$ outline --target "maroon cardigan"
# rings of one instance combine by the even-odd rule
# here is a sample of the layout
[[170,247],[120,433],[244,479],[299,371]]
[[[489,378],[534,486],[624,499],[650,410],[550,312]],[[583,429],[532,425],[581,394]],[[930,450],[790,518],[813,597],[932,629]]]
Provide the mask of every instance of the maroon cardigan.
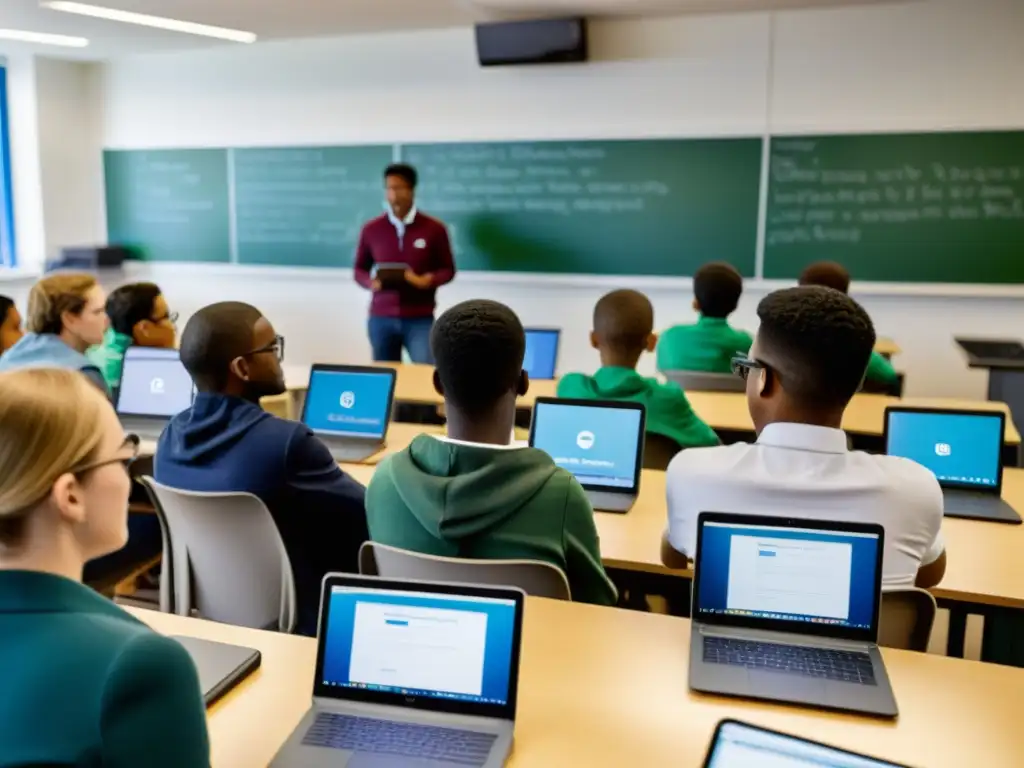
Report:
[[386,214],[372,220],[364,226],[358,243],[354,264],[355,281],[365,288],[371,288],[373,265],[388,263],[404,263],[417,274],[433,274],[432,286],[425,289],[419,289],[407,284],[399,289],[384,289],[373,294],[370,311],[371,316],[412,318],[429,317],[434,313],[436,288],[451,281],[456,271],[447,229],[443,223],[418,211],[413,221],[407,225],[404,237],[400,242],[396,229]]

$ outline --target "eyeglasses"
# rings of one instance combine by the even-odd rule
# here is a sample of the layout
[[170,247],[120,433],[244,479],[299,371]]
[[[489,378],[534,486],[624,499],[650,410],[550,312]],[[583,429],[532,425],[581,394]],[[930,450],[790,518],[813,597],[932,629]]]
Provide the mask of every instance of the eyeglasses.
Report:
[[766,364],[751,358],[744,356],[737,356],[732,358],[731,363],[732,372],[745,381],[748,379],[751,369],[764,370],[768,368]]
[[140,451],[141,441],[140,437],[135,434],[127,434],[122,445],[120,450],[129,449],[131,454],[127,456],[118,456],[104,459],[88,463],[80,467],[74,469],[72,473],[77,476],[112,464],[119,463],[123,464],[126,472],[137,459]]
[[150,323],[159,324],[168,321],[171,325],[175,325],[179,317],[179,313],[175,312],[168,312],[168,313],[158,318],[150,318]]
[[272,342],[262,347],[243,354],[241,357],[246,357],[259,354],[270,353],[275,354],[279,362],[283,362],[285,350],[285,340],[283,336],[278,335]]

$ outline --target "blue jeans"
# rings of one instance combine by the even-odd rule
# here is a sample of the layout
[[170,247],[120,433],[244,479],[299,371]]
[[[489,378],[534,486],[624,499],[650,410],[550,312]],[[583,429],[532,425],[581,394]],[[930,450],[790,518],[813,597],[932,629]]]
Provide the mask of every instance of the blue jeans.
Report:
[[368,324],[368,332],[372,348],[373,360],[379,362],[400,362],[403,347],[407,350],[412,361],[416,363],[434,364],[430,346],[430,334],[434,321],[433,317],[411,318],[385,317],[370,316]]

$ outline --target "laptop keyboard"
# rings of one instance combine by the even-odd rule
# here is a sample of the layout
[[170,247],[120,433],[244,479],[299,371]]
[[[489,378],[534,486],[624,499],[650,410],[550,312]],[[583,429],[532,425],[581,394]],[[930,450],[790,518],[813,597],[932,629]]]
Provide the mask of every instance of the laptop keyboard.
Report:
[[865,653],[844,651],[706,636],[704,640],[703,659],[705,663],[721,664],[788,673],[829,680],[868,685],[876,685],[870,656]]
[[362,752],[416,757],[468,766],[483,766],[496,739],[494,734],[398,722],[326,712],[320,712],[304,736],[302,745],[324,747]]

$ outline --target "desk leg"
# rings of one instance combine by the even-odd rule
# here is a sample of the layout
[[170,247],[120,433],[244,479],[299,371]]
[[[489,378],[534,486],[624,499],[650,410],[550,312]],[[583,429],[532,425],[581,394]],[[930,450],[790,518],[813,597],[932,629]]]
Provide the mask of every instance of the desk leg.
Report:
[[949,622],[946,655],[952,658],[964,658],[964,651],[968,614],[966,608],[954,603],[949,607]]

